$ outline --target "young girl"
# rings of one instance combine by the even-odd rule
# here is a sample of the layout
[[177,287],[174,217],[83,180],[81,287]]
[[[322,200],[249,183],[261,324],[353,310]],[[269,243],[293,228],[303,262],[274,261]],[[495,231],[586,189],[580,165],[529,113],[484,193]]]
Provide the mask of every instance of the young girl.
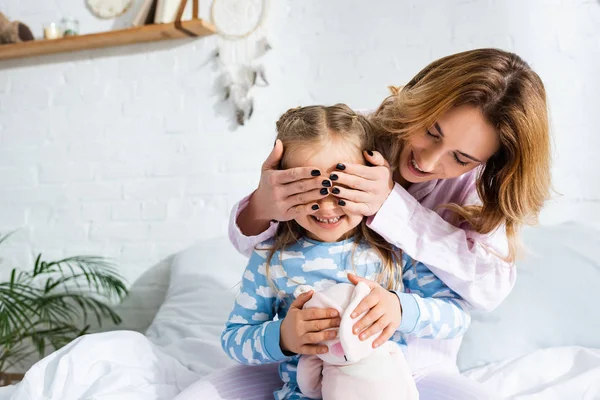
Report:
[[[377,326],[383,331],[390,330],[391,340],[402,347],[406,346],[405,336],[427,339],[447,339],[463,335],[471,320],[461,299],[430,272],[424,264],[414,262],[366,226],[366,218],[359,214],[347,212],[333,195],[338,188],[327,185],[320,190],[327,196],[313,204],[313,215],[299,215],[293,220],[280,224],[274,238],[257,246],[252,254],[242,279],[241,289],[222,336],[222,347],[232,359],[247,365],[279,363],[279,375],[284,384],[275,394],[275,399],[292,399],[307,398],[300,393],[296,381],[296,365],[301,354],[327,353],[328,349],[318,343],[336,336],[336,331],[326,329],[338,327],[339,317],[334,310],[301,310],[313,293],[306,293],[293,300],[293,293],[299,284],[307,284],[318,290],[340,282],[357,282],[366,278],[381,283],[370,287],[380,291],[381,318]],[[369,142],[373,136],[369,122],[343,104],[330,107],[313,106],[289,110],[277,123],[278,138],[284,144],[286,151],[281,161],[282,170],[309,166],[328,173],[331,181],[336,181],[336,171],[345,164],[364,164],[363,152],[373,145]]]

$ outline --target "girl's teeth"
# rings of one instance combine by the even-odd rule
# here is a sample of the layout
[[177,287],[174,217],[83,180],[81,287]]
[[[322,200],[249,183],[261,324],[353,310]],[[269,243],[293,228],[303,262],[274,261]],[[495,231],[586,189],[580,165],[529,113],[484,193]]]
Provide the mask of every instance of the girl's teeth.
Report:
[[315,217],[319,222],[333,224],[333,223],[337,223],[339,221],[340,217],[336,217],[331,219],[324,219],[317,217]]

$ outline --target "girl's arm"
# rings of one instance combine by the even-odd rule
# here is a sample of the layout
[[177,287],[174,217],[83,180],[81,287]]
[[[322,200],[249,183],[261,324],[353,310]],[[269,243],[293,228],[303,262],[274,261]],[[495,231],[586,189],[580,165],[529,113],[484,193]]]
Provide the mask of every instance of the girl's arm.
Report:
[[276,314],[277,303],[272,284],[268,282],[265,269],[265,260],[258,252],[253,252],[247,266],[242,279],[240,291],[236,299],[234,306],[221,337],[221,344],[224,351],[235,361],[248,365],[261,364],[277,362],[289,358],[282,353],[280,346],[280,330],[281,320],[273,321]]
[[[516,275],[515,267],[501,258],[507,253],[507,240],[504,229],[500,228],[493,233],[482,235],[467,228],[463,229],[453,226],[435,212],[424,207],[400,185],[396,184],[389,196],[375,216],[370,218],[368,222],[369,227],[378,233],[390,243],[400,248],[414,259],[421,261],[438,277],[473,307],[490,311],[502,302],[514,286]],[[474,205],[477,197],[474,185],[467,197]]]
[[465,333],[470,324],[470,315],[465,302],[460,299],[458,295],[449,288],[438,278],[421,262],[413,263],[409,260],[404,269],[403,278],[404,290],[396,292],[399,298],[402,309],[402,318],[398,331],[407,334],[426,339],[446,339],[460,336]]

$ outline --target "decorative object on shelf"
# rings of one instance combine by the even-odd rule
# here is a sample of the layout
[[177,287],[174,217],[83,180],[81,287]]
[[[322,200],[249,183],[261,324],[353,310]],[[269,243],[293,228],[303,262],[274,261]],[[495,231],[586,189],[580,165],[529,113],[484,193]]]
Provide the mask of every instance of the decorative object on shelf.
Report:
[[111,19],[119,16],[123,14],[132,6],[133,0],[86,0],[88,7],[93,14],[98,17],[104,19]]
[[[180,19],[187,0],[181,0],[180,7],[176,20],[172,23],[158,24],[150,24],[123,29],[91,34],[78,35],[73,37],[67,37],[50,41],[39,40],[0,46],[0,61],[4,60],[65,52],[72,52],[80,50],[101,48],[172,39],[189,38],[198,38],[214,34],[216,30],[214,26],[206,21],[199,18],[199,9],[198,0],[192,0],[193,18],[187,22]],[[153,16],[152,3],[149,13]]]
[[[138,10],[132,22],[132,26],[142,26],[149,22],[149,18],[154,18],[151,14],[155,14],[155,6],[156,8],[155,0],[143,0],[143,1]],[[154,13],[152,12],[154,9]]]
[[[37,353],[40,358],[44,356],[47,348],[58,349],[67,344],[74,339],[88,332],[89,328],[88,320],[92,315],[100,326],[103,318],[108,318],[115,324],[119,324],[122,320],[110,305],[115,301],[122,301],[128,292],[125,284],[113,265],[101,257],[89,256],[76,256],[49,262],[43,261],[39,253],[31,271],[13,267],[8,281],[0,282],[0,373],[5,372]],[[9,236],[2,236],[0,240],[1,244]],[[6,374],[0,374],[1,379],[6,380]]]
[[19,21],[11,21],[2,13],[0,13],[0,44],[20,43],[21,42],[33,40],[34,38],[32,33],[28,26]]
[[[156,10],[154,18],[154,23],[170,23],[175,21],[178,14],[179,9],[181,1],[179,0],[156,0]],[[184,11],[182,15],[181,20],[189,20],[193,18],[192,2],[188,2],[184,8]]]
[[262,56],[270,50],[271,46],[267,40],[265,24],[270,4],[270,0],[213,0],[210,11],[210,18],[216,29],[219,36],[214,58],[221,73],[220,80],[223,92],[223,99],[233,105],[236,123],[241,126],[251,117],[254,111],[254,103],[251,92],[254,87],[268,85],[264,68],[261,62]]
[[65,37],[71,36],[75,36],[79,34],[79,21],[76,19],[71,17],[69,18],[66,17],[61,20],[61,24],[62,36]]
[[43,26],[44,38],[45,39],[49,40],[54,39],[58,39],[62,37],[62,32],[59,27],[57,23],[53,22],[49,22],[49,23]]

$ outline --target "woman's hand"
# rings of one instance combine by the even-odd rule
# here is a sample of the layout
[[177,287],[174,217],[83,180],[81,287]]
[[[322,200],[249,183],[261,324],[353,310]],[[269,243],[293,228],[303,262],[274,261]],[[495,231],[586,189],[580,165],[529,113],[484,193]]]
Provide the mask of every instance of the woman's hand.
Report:
[[297,354],[325,354],[328,350],[327,346],[317,344],[326,340],[334,339],[337,335],[337,330],[326,330],[326,329],[339,327],[340,321],[339,313],[334,309],[322,309],[314,308],[303,310],[304,304],[310,300],[314,292],[313,290],[302,294],[295,299],[281,325],[280,332],[280,346],[283,352],[289,352]]
[[[260,220],[288,221],[302,214],[311,214],[318,210],[317,201],[329,195],[328,189],[330,185],[329,179],[321,177],[321,173],[318,169],[309,167],[301,167],[284,170],[278,169],[283,153],[283,145],[281,141],[277,140],[274,148],[262,166],[260,182],[258,188],[252,195],[249,206],[253,209],[255,219]],[[329,182],[329,186],[325,187],[323,183],[324,179]]]
[[354,318],[368,311],[364,317],[353,326],[353,334],[360,334],[360,339],[364,341],[375,334],[381,332],[379,336],[373,343],[374,348],[383,344],[391,338],[400,325],[402,317],[402,311],[398,296],[394,293],[387,290],[377,283],[373,281],[352,274],[348,274],[348,278],[352,284],[356,285],[361,281],[366,283],[371,289],[370,294],[362,300],[350,316]]
[[[333,181],[334,187],[330,192],[335,196],[341,200],[338,203],[347,213],[367,216],[371,216],[377,213],[391,192],[394,186],[392,171],[388,163],[379,152],[375,152],[365,151],[364,158],[374,166],[366,166],[355,164],[338,164],[337,170],[330,175],[330,179]],[[343,185],[346,187],[340,187],[337,185]]]

